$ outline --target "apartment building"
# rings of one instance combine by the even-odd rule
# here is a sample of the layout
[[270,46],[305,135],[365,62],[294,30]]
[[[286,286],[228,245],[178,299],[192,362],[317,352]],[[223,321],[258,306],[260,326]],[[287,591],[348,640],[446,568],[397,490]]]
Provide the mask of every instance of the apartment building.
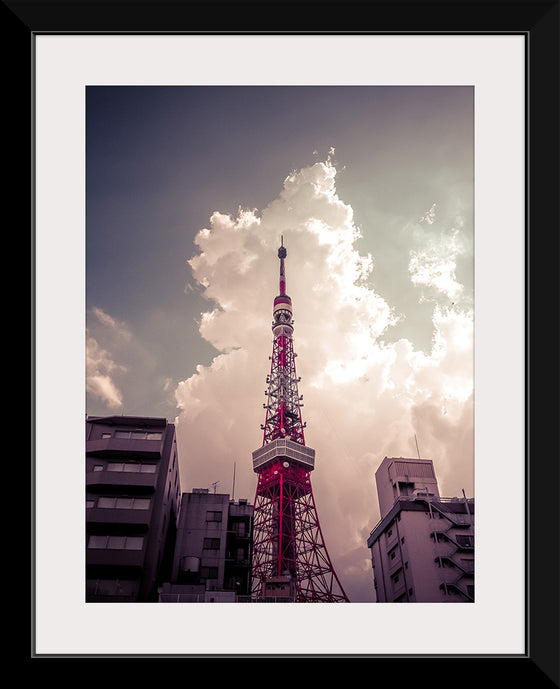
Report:
[[87,416],[86,424],[86,602],[154,602],[158,600],[158,587],[170,578],[181,496],[175,429],[166,419],[134,416],[113,416],[99,417]]
[[164,602],[236,602],[239,597],[250,595],[252,520],[253,506],[245,500],[232,500],[228,494],[213,493],[206,489],[193,489],[192,493],[183,493],[182,497],[171,579],[160,588],[159,601]]
[[381,519],[371,532],[367,544],[371,551],[374,584],[377,602],[474,602],[474,499],[463,497],[441,498],[432,460],[385,457],[375,474]]

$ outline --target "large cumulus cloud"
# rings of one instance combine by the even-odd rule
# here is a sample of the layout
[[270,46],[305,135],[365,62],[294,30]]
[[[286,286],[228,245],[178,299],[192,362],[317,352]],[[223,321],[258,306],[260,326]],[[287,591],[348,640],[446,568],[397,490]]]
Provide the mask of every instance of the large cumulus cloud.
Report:
[[[359,253],[355,247],[359,234],[351,207],[336,194],[336,168],[329,159],[289,174],[277,197],[262,211],[240,208],[236,215],[213,212],[208,227],[200,230],[195,240],[199,252],[189,260],[193,278],[208,299],[208,308],[199,319],[200,334],[220,352],[209,366],[199,366],[195,374],[178,384],[176,397],[179,413],[176,420],[183,490],[218,484],[218,492],[232,492],[235,469],[235,497],[254,498],[256,478],[251,469],[251,452],[262,444],[263,404],[272,343],[272,302],[278,291],[278,247],[282,236],[289,255],[286,262],[287,288],[294,305],[296,366],[304,399],[303,415],[306,422],[306,443],[317,451],[313,487],[323,532],[339,578],[353,601],[373,601],[373,585],[366,539],[379,517],[374,473],[384,456],[416,456],[416,441],[423,456],[434,461],[442,496],[473,494],[473,318],[469,300],[453,269],[462,248],[460,223],[444,231],[439,242],[433,232],[422,246],[417,241],[411,250],[408,275],[394,276],[411,290],[417,290],[417,302],[431,300],[432,349],[428,353],[416,347],[413,338],[393,340],[390,329],[403,317],[372,286],[376,257]],[[435,211],[431,208],[430,227],[436,221]]]

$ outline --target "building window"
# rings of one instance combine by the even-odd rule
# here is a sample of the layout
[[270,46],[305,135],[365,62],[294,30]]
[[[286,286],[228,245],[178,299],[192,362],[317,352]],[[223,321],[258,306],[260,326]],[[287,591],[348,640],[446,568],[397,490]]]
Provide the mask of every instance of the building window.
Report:
[[121,439],[128,439],[151,440],[162,440],[162,432],[133,431],[129,431],[117,430],[115,433],[115,437]]
[[113,435],[109,432],[103,432],[101,436],[102,440],[103,439],[111,438],[112,436]]
[[204,538],[203,545],[203,549],[210,550],[219,550],[220,546],[220,539],[218,538]]
[[88,540],[88,548],[97,549],[105,549],[107,546],[107,536],[103,536],[91,535]]
[[88,540],[88,548],[93,549],[105,549],[128,550],[142,550],[144,537],[125,536],[91,535]]
[[220,511],[207,511],[206,516],[206,521],[209,522],[217,522],[221,523],[222,519],[222,512]]
[[93,468],[93,472],[100,472],[104,470],[104,466],[102,465],[94,465]]
[[109,462],[106,470],[114,472],[137,473],[156,473],[156,464],[150,464],[126,462]]
[[97,507],[111,509],[122,509],[145,510],[149,509],[150,505],[150,498],[119,497],[109,496],[107,497],[100,497],[98,500]]
[[125,596],[132,596],[135,592],[136,584],[134,580],[124,580],[116,579],[110,580],[99,579],[95,580],[87,580],[87,593],[90,595]]
[[[136,510],[148,510],[150,507],[150,498],[132,498],[132,505],[131,509]],[[118,503],[116,507],[119,507]]]
[[240,522],[234,522],[232,525],[232,529],[235,534],[239,537],[242,537],[246,535],[246,525],[244,522],[238,521]]
[[214,567],[202,566],[200,570],[200,575],[201,579],[218,579],[218,568]]

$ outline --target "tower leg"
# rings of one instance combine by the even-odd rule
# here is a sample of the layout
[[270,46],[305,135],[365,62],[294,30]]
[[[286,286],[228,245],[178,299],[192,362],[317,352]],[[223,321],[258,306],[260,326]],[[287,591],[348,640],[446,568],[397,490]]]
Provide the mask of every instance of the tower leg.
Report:
[[270,591],[269,583],[282,577],[289,578],[293,585],[294,600],[298,602],[335,602],[348,600],[336,576],[322,536],[308,472],[294,467],[285,468],[280,463],[266,470],[260,475],[254,504],[253,547],[253,581],[252,594],[255,599],[264,599]]

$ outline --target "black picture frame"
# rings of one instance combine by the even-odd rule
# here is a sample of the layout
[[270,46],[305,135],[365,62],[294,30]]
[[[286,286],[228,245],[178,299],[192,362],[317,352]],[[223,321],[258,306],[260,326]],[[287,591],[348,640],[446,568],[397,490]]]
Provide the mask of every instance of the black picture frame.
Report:
[[[359,663],[358,670],[369,673],[366,681],[388,681],[387,671],[427,686],[439,680],[466,687],[476,681],[529,683],[533,687],[559,686],[559,580],[559,441],[558,243],[559,228],[558,193],[559,110],[558,105],[559,66],[559,1],[545,2],[415,2],[272,2],[246,3],[226,2],[138,1],[104,2],[75,0],[67,2],[4,0],[1,8],[4,65],[9,65],[5,78],[4,132],[16,133],[8,138],[11,173],[5,184],[6,197],[18,204],[19,224],[26,223],[21,208],[31,207],[28,221],[33,229],[33,147],[32,124],[33,37],[39,33],[366,33],[522,34],[526,36],[526,168],[527,172],[526,269],[526,534],[526,652],[520,656],[357,656],[279,657],[284,662],[297,663],[318,659],[317,667],[330,669],[330,663]],[[34,672],[46,673],[58,666],[52,661],[76,659],[71,657],[45,658],[34,655],[33,641],[23,654]],[[253,658],[248,655],[224,660],[247,663],[247,671],[262,671],[272,658]],[[220,668],[219,657],[210,657],[214,672]],[[188,663],[208,663],[208,658],[188,658]],[[31,616],[33,620],[33,590],[31,586]],[[29,235],[33,257],[33,230]],[[36,418],[32,398],[31,415]],[[496,500],[507,499],[497,493]],[[246,630],[250,649],[250,630]],[[151,658],[157,662],[170,658]]]

